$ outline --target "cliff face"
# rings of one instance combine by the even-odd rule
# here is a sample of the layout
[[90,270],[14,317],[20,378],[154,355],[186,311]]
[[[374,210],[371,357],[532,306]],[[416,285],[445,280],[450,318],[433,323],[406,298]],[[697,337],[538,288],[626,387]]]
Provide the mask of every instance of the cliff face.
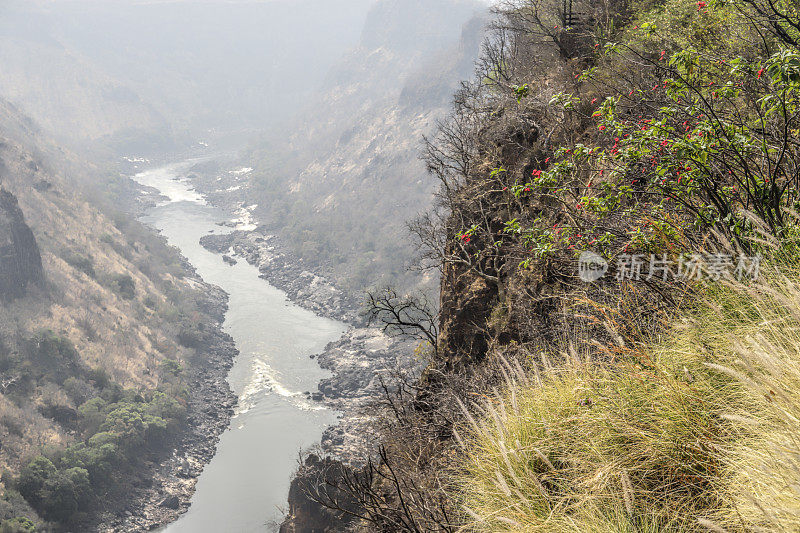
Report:
[[497,287],[490,284],[481,278],[454,265],[446,265],[443,271],[440,294],[440,332],[438,340],[438,351],[445,368],[449,370],[471,363],[479,362],[486,356],[489,340],[484,327],[496,301],[498,293]]
[[[338,461],[328,458],[320,458],[313,454],[308,456],[291,484],[288,500],[290,505],[288,515],[280,529],[280,533],[342,533],[352,531],[361,531],[358,527],[359,520],[352,513],[359,513],[360,507],[351,494],[333,486],[346,476],[352,477],[356,472]],[[334,502],[341,509],[335,509],[321,505],[320,500]],[[308,491],[311,486],[319,490],[319,495]]]
[[40,252],[32,231],[25,221],[16,197],[6,190],[0,189],[0,300],[8,301],[23,296],[30,285],[40,285],[43,281],[44,277]]

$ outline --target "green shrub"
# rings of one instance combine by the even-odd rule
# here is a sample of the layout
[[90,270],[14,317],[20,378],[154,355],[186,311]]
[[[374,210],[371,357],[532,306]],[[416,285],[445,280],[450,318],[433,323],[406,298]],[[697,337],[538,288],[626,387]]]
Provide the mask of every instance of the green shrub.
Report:
[[17,518],[3,520],[0,524],[0,533],[36,533],[36,526],[31,520],[26,517],[15,517]]
[[22,468],[17,484],[17,489],[20,493],[32,506],[37,507],[42,504],[42,491],[46,482],[57,474],[57,470],[51,460],[43,456],[38,456]]
[[65,261],[74,268],[84,273],[92,279],[96,278],[96,272],[91,258],[76,254],[71,253],[65,257]]
[[83,378],[71,377],[64,381],[63,388],[65,392],[68,396],[76,405],[80,405],[87,401],[95,392],[94,387]]
[[115,405],[101,425],[100,430],[116,436],[119,444],[127,451],[133,451],[143,446],[160,444],[166,436],[167,422],[163,418],[148,413],[146,404],[120,403]]
[[165,359],[160,363],[160,367],[163,373],[173,376],[178,376],[183,372],[183,368],[179,361],[171,359]]
[[41,509],[45,518],[60,522],[70,522],[79,511],[86,511],[92,500],[93,492],[88,473],[86,469],[73,467],[59,472],[45,481],[40,493]]
[[115,384],[103,390],[104,397],[91,398],[79,407],[80,424],[85,440],[50,454],[50,458],[40,455],[25,466],[16,482],[19,492],[43,517],[61,523],[79,522],[87,510],[92,508],[100,494],[124,482],[119,473],[131,470],[145,454],[162,450],[165,443],[180,425],[185,415],[185,408],[174,398],[160,391],[153,391],[148,400],[135,390],[125,390]]
[[91,381],[93,381],[96,387],[100,389],[104,389],[108,387],[111,382],[111,378],[105,370],[101,368],[90,369],[87,373],[87,378]]
[[106,411],[108,404],[105,400],[99,397],[95,397],[85,402],[78,408],[81,418],[81,425],[85,433],[90,435],[99,431],[100,425],[105,421],[107,412]]
[[60,336],[49,330],[40,333],[31,340],[32,346],[35,357],[48,362],[58,360],[71,362],[78,359],[78,353],[74,346],[69,339]]
[[116,274],[111,276],[110,281],[110,286],[112,290],[124,299],[129,300],[135,299],[136,291],[136,286],[132,277],[128,274]]

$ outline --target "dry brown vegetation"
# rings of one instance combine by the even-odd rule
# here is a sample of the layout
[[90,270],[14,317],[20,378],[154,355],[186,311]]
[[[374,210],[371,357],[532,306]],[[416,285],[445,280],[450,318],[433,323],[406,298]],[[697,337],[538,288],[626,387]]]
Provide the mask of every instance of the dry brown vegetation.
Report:
[[[456,94],[454,112],[429,142],[425,156],[431,173],[441,182],[438,209],[411,223],[429,267],[441,269],[442,287],[436,346],[422,379],[387,388],[382,447],[371,464],[308,484],[322,504],[341,509],[342,490],[360,504],[355,530],[410,531],[793,531],[797,512],[796,425],[795,333],[796,225],[791,216],[798,187],[794,153],[797,149],[797,3],[663,1],[659,2],[559,2],[516,0],[502,3],[476,76]],[[618,280],[612,275],[592,285],[577,279],[577,254],[587,249],[614,263],[626,253],[763,252],[777,268],[762,286],[712,289],[686,279]],[[682,319],[693,321],[683,330],[672,329]],[[776,97],[786,105],[767,108]]]
[[[45,282],[42,287],[32,287],[26,296],[4,303],[0,309],[0,463],[5,489],[13,487],[13,479],[36,454],[59,454],[67,447],[90,437],[93,432],[82,426],[82,404],[102,393],[111,407],[123,398],[126,389],[150,398],[157,388],[185,402],[185,392],[179,376],[164,370],[164,365],[183,366],[196,355],[196,347],[181,345],[180,336],[189,334],[210,318],[198,307],[205,297],[191,280],[184,278],[185,270],[177,253],[162,240],[126,216],[90,203],[79,185],[89,178],[97,180],[100,171],[55,148],[31,129],[26,129],[11,108],[4,108],[0,155],[3,164],[0,185],[15,196],[41,251]],[[0,521],[21,511],[18,496],[10,496],[11,509],[0,508]],[[35,518],[30,509],[21,509],[24,515]]]

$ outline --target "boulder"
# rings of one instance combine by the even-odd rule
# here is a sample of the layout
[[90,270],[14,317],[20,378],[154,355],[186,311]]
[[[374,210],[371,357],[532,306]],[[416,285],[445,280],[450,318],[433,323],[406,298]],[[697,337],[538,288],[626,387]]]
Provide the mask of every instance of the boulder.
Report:
[[180,504],[180,499],[175,495],[168,495],[158,506],[162,507],[175,510],[179,508]]

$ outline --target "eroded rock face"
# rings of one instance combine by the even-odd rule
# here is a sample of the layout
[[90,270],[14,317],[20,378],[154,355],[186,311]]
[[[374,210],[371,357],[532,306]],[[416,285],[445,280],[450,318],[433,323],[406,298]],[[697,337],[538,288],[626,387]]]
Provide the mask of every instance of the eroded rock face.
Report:
[[439,356],[446,370],[452,370],[482,361],[488,349],[489,337],[487,333],[486,322],[498,297],[498,290],[477,275],[457,265],[446,265],[442,276],[440,313]]
[[25,222],[23,214],[14,195],[4,189],[0,189],[0,300],[7,301],[24,296],[29,286],[36,285],[41,285],[44,279],[41,255],[33,233],[30,228]]
[[[355,515],[364,514],[358,503],[348,491],[337,488],[342,485],[345,478],[355,479],[359,474],[343,463],[329,458],[320,458],[313,454],[308,456],[290,486],[289,502],[290,506],[289,514],[280,529],[280,533],[343,533],[359,530]],[[324,501],[327,505],[320,504],[318,500]]]

